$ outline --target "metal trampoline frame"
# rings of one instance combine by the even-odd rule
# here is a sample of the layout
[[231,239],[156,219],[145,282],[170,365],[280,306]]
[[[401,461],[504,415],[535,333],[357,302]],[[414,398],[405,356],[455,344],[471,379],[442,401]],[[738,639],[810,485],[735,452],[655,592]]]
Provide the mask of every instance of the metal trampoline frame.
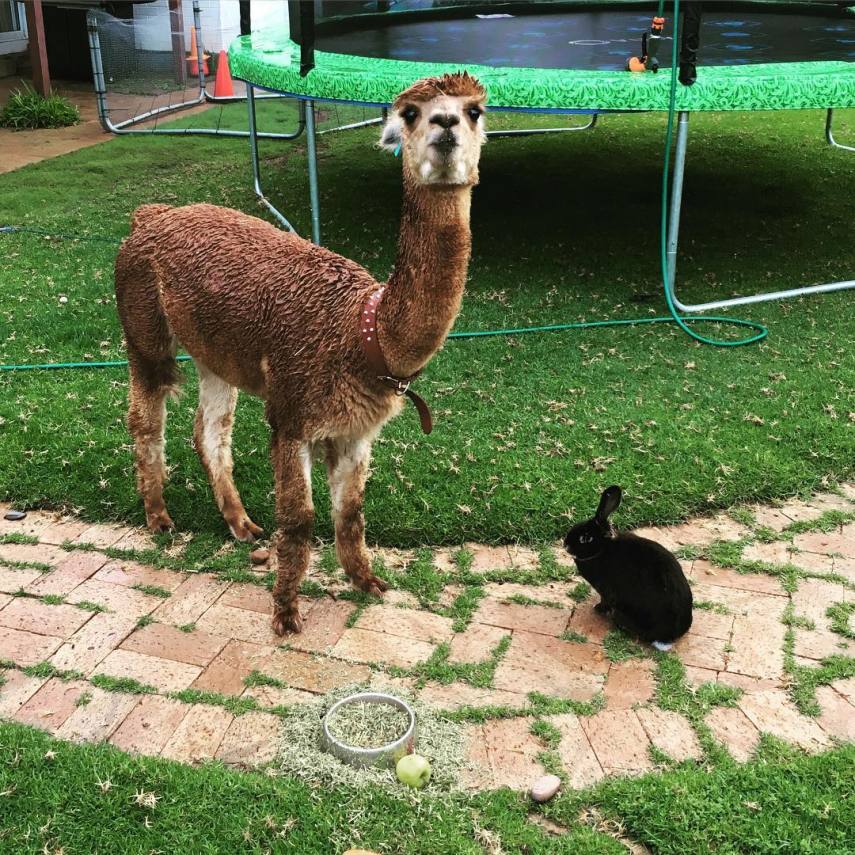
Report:
[[[86,17],[88,41],[99,121],[104,131],[117,135],[143,135],[204,136],[250,138],[250,131],[216,128],[139,128],[135,126],[159,117],[169,115],[206,104],[246,102],[250,97],[247,83],[247,95],[219,96],[208,94],[204,63],[204,47],[199,0],[193,0],[192,8],[197,50],[198,84],[197,94],[189,99],[150,110],[118,122],[111,120],[97,15],[93,9],[88,9]],[[292,132],[262,132],[257,130],[257,123],[253,136],[258,139],[292,140],[300,136],[305,129],[305,108],[301,103],[297,129]],[[588,129],[596,124],[596,113],[587,126],[546,129],[525,129],[496,132],[490,136],[523,136]],[[320,135],[378,124],[385,122],[386,108],[379,117],[316,131]],[[269,92],[261,95],[252,94],[255,99],[288,99],[287,95]],[[272,207],[272,211],[283,224],[288,222]],[[259,193],[264,204],[269,206],[269,202]],[[252,122],[257,119],[252,109]]]
[[[694,313],[746,304],[778,300],[813,294],[833,292],[855,288],[855,280],[805,286],[695,304],[683,303],[676,294],[676,271],[679,230],[688,142],[689,112],[682,111],[678,115],[678,121],[667,229],[668,290],[674,305],[679,312]],[[321,245],[319,188],[314,110],[315,100],[300,97],[303,122],[307,136],[307,149],[312,241]],[[255,92],[256,86],[245,80],[247,97],[253,185],[257,198],[285,228],[293,232],[297,232],[290,222],[265,194],[262,182],[257,140],[262,136],[256,133]],[[586,125],[557,128],[509,130],[488,133],[488,136],[507,137],[589,130],[595,127],[600,113],[592,113]],[[832,135],[833,109],[827,109],[825,136],[830,146],[854,152],[855,148],[837,142]],[[378,118],[346,127],[356,127],[377,123]]]
[[[287,139],[293,139],[305,128],[307,139],[308,172],[310,196],[312,242],[321,245],[319,192],[316,138],[328,133],[379,124],[385,120],[389,106],[371,105],[381,108],[381,117],[319,131],[315,129],[314,114],[316,100],[299,96],[282,94],[282,97],[295,97],[301,105],[301,128]],[[286,229],[296,233],[296,230],[287,218],[271,201],[263,189],[257,140],[264,138],[257,130],[256,101],[255,89],[263,89],[243,79],[247,94],[248,120],[253,186],[257,198]],[[596,126],[600,113],[587,110],[562,112],[577,115],[586,115],[590,117],[586,124],[549,128],[513,129],[487,132],[487,138],[506,138],[585,131],[591,130]]]
[[[379,117],[317,131],[315,120],[315,104],[318,99],[265,90],[245,80],[246,92],[244,96],[217,97],[207,94],[199,0],[192,0],[193,22],[196,38],[199,88],[196,96],[179,103],[153,109],[120,122],[113,122],[110,117],[97,18],[93,10],[87,11],[87,29],[99,120],[105,131],[118,135],[139,134],[158,134],[179,136],[196,135],[249,138],[253,188],[258,199],[282,226],[292,232],[297,230],[265,193],[261,173],[258,143],[259,139],[291,141],[306,133],[312,241],[321,245],[319,185],[317,158],[317,137],[329,133],[380,124],[385,120],[388,105],[365,104],[382,110]],[[855,288],[855,280],[805,286],[695,304],[684,304],[676,295],[676,272],[679,230],[688,139],[689,113],[679,112],[667,227],[667,288],[676,310],[689,313]],[[244,100],[247,104],[248,127],[246,131],[211,128],[137,128],[133,126],[161,116],[178,112],[207,103],[232,103]],[[260,132],[257,126],[256,100],[261,99],[277,99],[296,98],[298,105],[298,120],[296,130],[289,132]],[[594,129],[602,112],[593,110],[560,111],[554,113],[588,115],[587,124],[547,128],[512,129],[486,132],[489,138],[510,138],[584,131]],[[833,109],[829,108],[826,116],[825,137],[829,146],[855,153],[855,147],[838,142],[833,135]],[[256,95],[256,88],[265,94]],[[550,112],[540,109],[535,112]]]
[[855,147],[842,144],[836,141],[832,133],[833,117],[833,109],[829,108],[827,112],[825,131],[826,140],[831,146],[848,151],[855,152]]
[[[695,313],[709,310],[855,288],[855,280],[805,286],[695,304],[682,303],[676,295],[676,274],[679,231],[688,140],[689,112],[680,110],[678,117],[674,164],[670,187],[670,200],[667,214],[665,287],[674,308],[680,312]],[[694,83],[701,12],[700,4],[691,3],[682,12],[674,37],[680,39],[680,80],[685,86]],[[306,122],[312,241],[321,244],[320,214],[314,106],[317,99],[301,94]],[[300,46],[300,72],[302,77],[315,67],[315,13],[313,4],[289,0],[292,28],[296,25],[296,35],[292,36]],[[259,199],[287,230],[295,231],[292,225],[264,193],[260,175],[255,116],[254,84],[244,79],[247,89],[254,190]],[[531,108],[507,108],[511,112],[587,113],[591,117],[586,125],[562,128],[528,129],[488,132],[489,137],[520,137],[546,133],[589,130],[595,127],[599,115],[604,112],[638,113],[638,110],[578,110]],[[837,142],[832,133],[833,109],[827,108],[825,135],[828,145],[848,151],[855,151],[854,147]]]
[[[678,115],[678,120],[667,234],[667,287],[672,301],[676,309],[681,312],[694,313],[755,303],[779,300],[813,294],[826,293],[855,288],[855,280],[848,280],[837,282],[805,286],[695,304],[687,304],[680,301],[676,294],[676,271],[679,230],[688,139],[689,113],[682,110]],[[830,136],[831,109],[829,109],[826,126],[826,136],[831,144],[841,148],[849,148],[833,142]]]

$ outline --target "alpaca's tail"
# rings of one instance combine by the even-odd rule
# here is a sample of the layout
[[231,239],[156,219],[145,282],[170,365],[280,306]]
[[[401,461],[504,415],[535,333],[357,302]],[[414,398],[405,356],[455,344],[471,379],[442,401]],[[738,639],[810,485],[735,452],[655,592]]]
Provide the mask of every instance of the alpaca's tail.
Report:
[[170,329],[160,301],[156,254],[153,249],[157,234],[133,234],[153,223],[157,229],[156,219],[173,210],[173,206],[162,204],[147,204],[139,207],[133,212],[131,220],[131,236],[123,241],[115,262],[115,285],[117,309],[125,335],[132,382],[149,392],[162,391],[175,392],[181,379],[175,358],[176,340]]
[[155,203],[156,204],[147,204],[137,207],[131,216],[131,230],[132,232],[150,220],[160,216],[173,208],[171,205]]

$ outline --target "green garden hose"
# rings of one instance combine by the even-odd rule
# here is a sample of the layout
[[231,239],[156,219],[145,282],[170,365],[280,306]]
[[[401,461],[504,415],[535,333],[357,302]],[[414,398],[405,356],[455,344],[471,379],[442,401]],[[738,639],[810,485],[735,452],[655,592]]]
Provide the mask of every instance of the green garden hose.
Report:
[[[661,278],[669,315],[660,317],[595,321],[478,331],[451,332],[448,339],[471,339],[498,336],[517,335],[609,327],[631,326],[662,323],[676,323],[683,332],[700,343],[729,348],[747,345],[761,341],[768,335],[768,329],[760,323],[729,317],[700,315],[689,318],[680,317],[674,306],[668,285],[667,234],[670,161],[672,147],[678,77],[678,39],[676,23],[679,19],[680,0],[674,0],[674,35],[672,41],[672,58],[670,96],[667,120],[661,194],[660,247]],[[756,330],[754,334],[738,340],[720,340],[702,336],[690,327],[688,323],[722,323]],[[34,364],[0,365],[0,371],[47,370],[127,366],[127,360],[96,362],[77,362]],[[54,238],[115,242],[122,239],[108,236],[55,233],[27,227],[0,226],[0,234],[23,233],[37,234]],[[181,355],[177,360],[186,361],[192,357]],[[660,0],[660,15],[665,1]]]

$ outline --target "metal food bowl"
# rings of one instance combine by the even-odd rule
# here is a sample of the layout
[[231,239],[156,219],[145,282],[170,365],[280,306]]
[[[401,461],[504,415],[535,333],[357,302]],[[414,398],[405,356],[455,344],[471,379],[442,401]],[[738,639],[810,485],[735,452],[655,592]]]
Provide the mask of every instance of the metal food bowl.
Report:
[[[322,723],[323,742],[325,749],[342,761],[354,767],[365,767],[388,764],[393,766],[403,755],[414,752],[416,743],[416,716],[414,710],[401,699],[389,694],[372,692],[365,692],[351,695],[337,702],[327,711]],[[364,748],[349,745],[341,741],[330,733],[328,723],[334,715],[341,707],[356,703],[367,703],[386,704],[402,710],[408,716],[409,724],[404,734],[392,742],[378,747]]]

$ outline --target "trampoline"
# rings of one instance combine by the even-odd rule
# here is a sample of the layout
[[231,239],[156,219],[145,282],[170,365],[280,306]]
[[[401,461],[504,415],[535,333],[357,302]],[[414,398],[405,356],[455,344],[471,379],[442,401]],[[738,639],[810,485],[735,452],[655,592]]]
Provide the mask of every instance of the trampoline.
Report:
[[[259,198],[287,229],[293,226],[264,194],[260,173],[255,118],[255,88],[292,96],[302,101],[301,126],[306,128],[313,241],[321,243],[314,113],[315,102],[338,102],[386,109],[415,79],[466,68],[486,86],[490,111],[585,115],[588,123],[554,128],[498,132],[496,136],[583,131],[593,128],[601,114],[666,111],[678,121],[667,227],[667,290],[679,311],[694,312],[811,293],[855,287],[855,281],[829,283],[688,305],[678,301],[675,290],[677,246],[690,113],[700,111],[746,111],[820,109],[826,112],[825,136],[830,145],[853,152],[855,148],[834,140],[833,109],[855,107],[855,6],[830,0],[809,3],[743,2],[681,2],[678,27],[668,18],[674,2],[665,2],[666,28],[654,33],[650,25],[658,11],[656,2],[609,2],[447,3],[416,0],[397,2],[290,2],[290,33],[275,29],[256,32],[233,41],[229,53],[232,74],[246,82],[254,188]],[[636,72],[627,71],[627,59],[640,54],[644,36],[651,55],[661,42],[660,71],[654,74],[655,58]],[[679,82],[672,92],[671,51],[679,50]]]

